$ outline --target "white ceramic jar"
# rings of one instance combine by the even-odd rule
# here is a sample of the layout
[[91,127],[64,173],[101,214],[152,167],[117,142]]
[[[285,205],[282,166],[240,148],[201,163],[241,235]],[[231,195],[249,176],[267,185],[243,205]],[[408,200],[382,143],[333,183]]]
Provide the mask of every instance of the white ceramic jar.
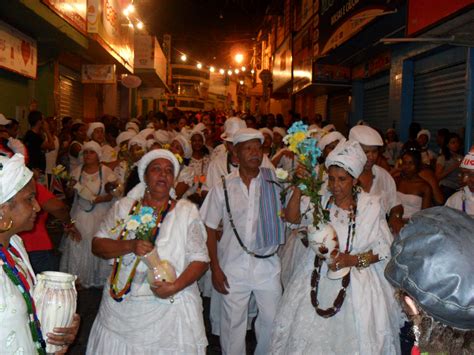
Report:
[[[57,327],[69,327],[72,323],[74,313],[75,315],[77,304],[77,292],[75,288],[75,284],[76,276],[66,273],[51,271],[46,271],[37,275],[37,283],[35,287],[33,295],[35,302],[38,318],[41,324],[41,328],[44,339],[47,340],[46,334],[53,331]],[[55,353],[63,347],[52,345],[47,343],[46,353]]]

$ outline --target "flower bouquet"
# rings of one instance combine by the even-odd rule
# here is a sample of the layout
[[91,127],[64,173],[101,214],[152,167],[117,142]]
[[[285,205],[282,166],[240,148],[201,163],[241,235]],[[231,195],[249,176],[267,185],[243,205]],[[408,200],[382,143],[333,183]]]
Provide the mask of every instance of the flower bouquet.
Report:
[[52,169],[52,175],[58,179],[68,181],[72,179],[72,177],[68,174],[67,169],[62,165],[60,164],[53,168]]
[[[286,194],[289,188],[293,187],[298,187],[303,195],[308,197],[311,203],[309,209],[303,214],[312,213],[312,224],[308,226],[306,231],[309,245],[320,258],[324,259],[328,263],[332,263],[331,259],[335,258],[339,252],[339,244],[335,230],[329,223],[329,211],[323,208],[322,203],[321,188],[324,182],[317,172],[318,160],[322,153],[317,146],[317,140],[314,136],[318,133],[318,130],[308,130],[308,126],[299,121],[293,124],[284,138],[284,142],[288,147],[289,150],[295,154],[298,167],[293,171],[288,171],[281,169],[276,169],[276,175],[280,182],[285,183],[288,187],[282,190],[282,199],[286,199]],[[328,277],[333,278],[339,278],[344,276],[349,270],[340,270],[336,272],[328,271]]]

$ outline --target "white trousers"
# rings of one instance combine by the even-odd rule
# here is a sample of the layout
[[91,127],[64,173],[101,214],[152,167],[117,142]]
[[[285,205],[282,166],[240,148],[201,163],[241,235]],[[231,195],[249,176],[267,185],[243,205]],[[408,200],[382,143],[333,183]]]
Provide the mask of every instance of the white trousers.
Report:
[[252,283],[251,279],[242,280],[228,279],[229,285],[229,294],[225,295],[221,295],[222,301],[220,319],[220,340],[222,353],[228,355],[241,355],[246,353],[245,341],[249,303],[252,293],[255,298],[258,310],[258,315],[255,322],[255,327],[257,342],[255,354],[260,355],[268,354],[270,345],[273,321],[276,313],[278,303],[281,297],[282,291],[280,277],[279,273],[262,283]]

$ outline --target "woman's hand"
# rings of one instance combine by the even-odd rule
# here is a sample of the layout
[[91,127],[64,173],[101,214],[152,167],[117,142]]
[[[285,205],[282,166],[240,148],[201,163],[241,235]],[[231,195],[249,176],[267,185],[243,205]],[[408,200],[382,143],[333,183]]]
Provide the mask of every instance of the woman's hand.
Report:
[[67,352],[68,348],[74,341],[77,335],[79,329],[80,321],[80,317],[78,314],[74,314],[72,323],[70,327],[62,327],[64,328],[58,327],[53,329],[53,333],[48,333],[47,336],[48,337],[47,342],[53,345],[63,346],[63,348],[55,354],[64,354]]
[[82,237],[80,233],[75,226],[76,225],[73,225],[68,228],[64,227],[66,228],[64,229],[67,234],[73,241],[80,242],[82,239]]
[[131,240],[132,244],[132,248],[131,248],[133,253],[138,256],[142,256],[152,251],[154,246],[151,242],[142,240],[134,239],[136,240]]
[[164,299],[168,298],[176,294],[177,290],[175,286],[175,283],[172,283],[164,281],[155,281],[150,287],[154,294],[158,297]]
[[214,268],[211,266],[212,283],[214,288],[220,293],[223,294],[228,294],[228,288],[230,288],[226,276],[220,267],[220,266]]
[[358,257],[355,255],[348,254],[344,253],[339,253],[333,260],[332,258],[332,263],[328,265],[331,271],[336,271],[346,267],[353,267],[357,265],[358,263]]

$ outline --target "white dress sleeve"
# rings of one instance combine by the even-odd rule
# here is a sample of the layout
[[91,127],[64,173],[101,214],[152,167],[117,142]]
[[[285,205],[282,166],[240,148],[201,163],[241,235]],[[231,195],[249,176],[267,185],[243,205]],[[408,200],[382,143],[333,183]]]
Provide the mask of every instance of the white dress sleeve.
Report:
[[204,224],[210,228],[217,230],[223,218],[224,213],[223,211],[225,204],[222,182],[213,187],[210,191],[207,196],[200,210],[200,214]]
[[186,265],[194,261],[205,262],[210,262],[206,243],[207,235],[203,223],[198,219],[194,219],[190,224],[187,231],[188,235],[186,240],[185,253]]

